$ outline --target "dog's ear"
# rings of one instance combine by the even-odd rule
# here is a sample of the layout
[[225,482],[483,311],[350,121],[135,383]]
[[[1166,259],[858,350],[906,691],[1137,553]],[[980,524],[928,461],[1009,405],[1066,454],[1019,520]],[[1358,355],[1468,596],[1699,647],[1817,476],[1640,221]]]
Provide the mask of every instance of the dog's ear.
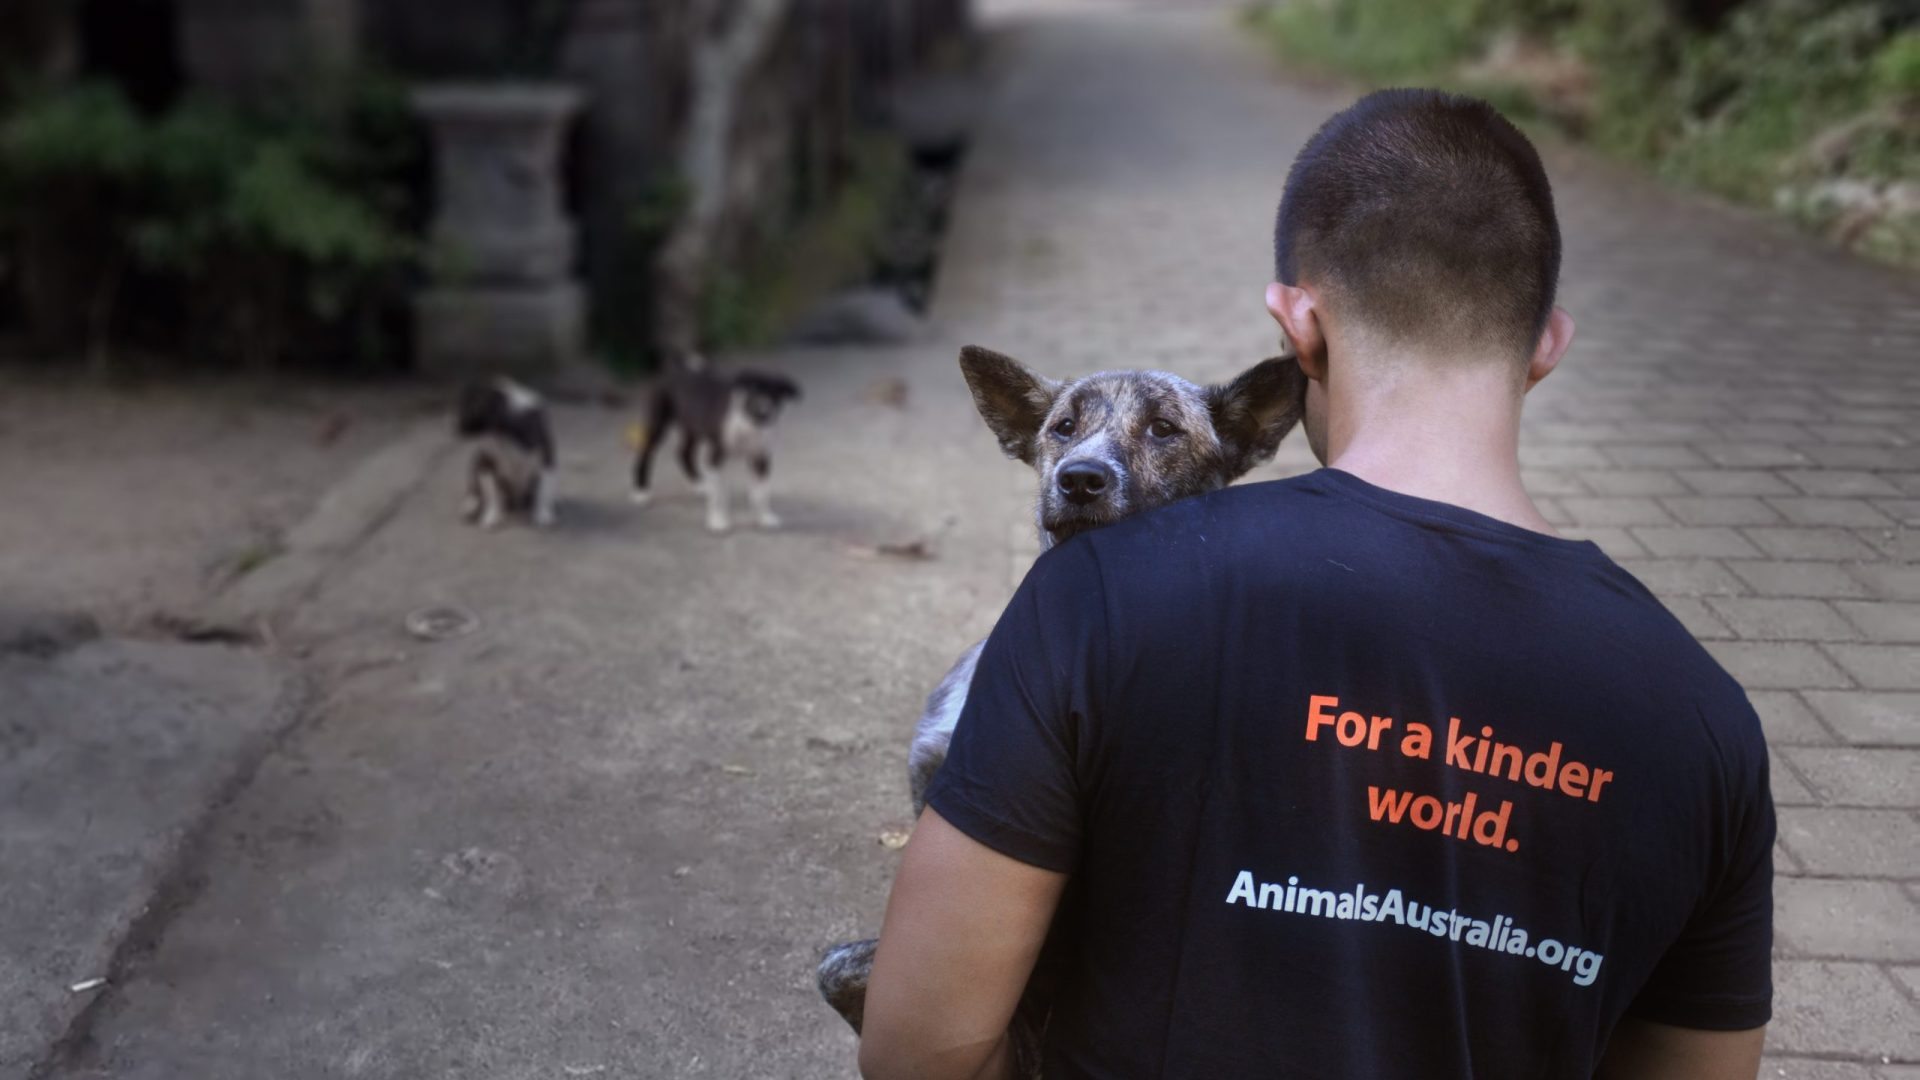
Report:
[[959,363],[978,410],[1006,454],[1028,464],[1033,464],[1035,440],[1061,388],[1061,384],[1037,374],[1010,357],[976,346],[966,346],[961,350]]
[[1276,357],[1262,361],[1228,383],[1207,389],[1207,399],[1214,426],[1222,444],[1228,481],[1236,478],[1273,457],[1283,439],[1304,414],[1307,380],[1296,359],[1289,357]]
[[770,375],[769,380],[769,389],[772,396],[777,400],[799,400],[802,396],[800,386],[793,380],[783,375]]
[[499,405],[499,392],[496,387],[484,382],[471,382],[463,387],[456,407],[455,430],[457,435],[468,436],[482,433],[496,417]]

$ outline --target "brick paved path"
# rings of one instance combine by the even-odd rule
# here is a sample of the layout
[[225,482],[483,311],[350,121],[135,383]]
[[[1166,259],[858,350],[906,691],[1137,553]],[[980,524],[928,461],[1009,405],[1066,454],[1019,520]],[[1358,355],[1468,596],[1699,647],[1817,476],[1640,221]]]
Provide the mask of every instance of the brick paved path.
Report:
[[[1672,193],[1577,152],[1549,151],[1567,246],[1562,298],[1580,329],[1563,369],[1533,394],[1524,443],[1525,478],[1547,516],[1571,535],[1591,537],[1657,592],[1749,690],[1774,747],[1774,789],[1779,806],[1777,1011],[1766,1075],[1857,1080],[1920,1077],[1920,577],[1920,283],[1839,257],[1772,222]],[[1270,273],[1268,224],[1287,164],[1303,138],[1349,95],[1292,83],[1244,41],[1223,12],[1008,3],[1002,87],[974,164],[938,312],[952,333],[1010,350],[1056,372],[1148,364],[1211,376],[1258,357],[1274,340],[1259,294]],[[1295,440],[1274,473],[1307,468],[1304,446]]]

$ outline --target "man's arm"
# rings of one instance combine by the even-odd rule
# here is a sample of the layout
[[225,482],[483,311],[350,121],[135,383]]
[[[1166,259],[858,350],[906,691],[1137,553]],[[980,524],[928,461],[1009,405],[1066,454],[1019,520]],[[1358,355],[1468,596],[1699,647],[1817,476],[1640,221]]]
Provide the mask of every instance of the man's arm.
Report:
[[1609,1044],[1595,1080],[1753,1080],[1758,1073],[1764,1040],[1764,1027],[1738,1031],[1717,1031],[1689,1029],[1628,1018],[1618,1026]]
[[859,1069],[867,1080],[906,1078],[913,1080],[999,1080],[1011,1074],[1007,1028],[1041,949],[1067,877],[1005,856],[969,838],[929,807],[917,823],[892,890],[868,987]]

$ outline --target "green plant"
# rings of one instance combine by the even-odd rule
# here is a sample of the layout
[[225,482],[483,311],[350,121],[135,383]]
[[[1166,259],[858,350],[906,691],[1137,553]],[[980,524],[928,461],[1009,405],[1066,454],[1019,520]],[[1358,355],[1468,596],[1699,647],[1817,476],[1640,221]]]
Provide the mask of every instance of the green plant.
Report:
[[850,284],[868,270],[886,225],[888,209],[906,180],[909,164],[904,146],[891,138],[868,134],[855,140],[851,170],[836,195],[821,211],[794,222],[770,223],[735,266],[715,274],[701,302],[702,338],[718,349],[768,345],[807,305],[833,290]]
[[[1920,176],[1920,31],[1915,14],[1888,0],[1748,0],[1706,31],[1674,15],[1683,5],[1620,0],[1296,0],[1254,16],[1281,55],[1299,63],[1331,66],[1373,83],[1422,83],[1478,93],[1518,119],[1547,120],[1613,154],[1643,163],[1670,180],[1754,204],[1801,205],[1779,191],[1783,182],[1829,171],[1876,182]],[[1586,74],[1581,103],[1573,110],[1547,98],[1553,89],[1522,80],[1506,81],[1479,61],[1502,39],[1526,41],[1538,54],[1564,57]],[[1855,230],[1848,241],[1881,256],[1910,249],[1903,228]]]
[[355,297],[415,256],[416,244],[404,227],[404,199],[393,177],[405,163],[398,140],[367,137],[366,127],[393,129],[390,99],[372,92],[335,110],[278,108],[272,113],[250,113],[212,102],[188,100],[156,119],[139,116],[111,88],[89,85],[41,94],[0,125],[0,182],[6,185],[17,229],[49,259],[48,246],[84,242],[104,254],[90,274],[90,345],[98,365],[110,327],[114,296],[127,265],[187,283],[201,347],[260,367],[273,363],[284,350],[294,323],[333,323],[344,316]]

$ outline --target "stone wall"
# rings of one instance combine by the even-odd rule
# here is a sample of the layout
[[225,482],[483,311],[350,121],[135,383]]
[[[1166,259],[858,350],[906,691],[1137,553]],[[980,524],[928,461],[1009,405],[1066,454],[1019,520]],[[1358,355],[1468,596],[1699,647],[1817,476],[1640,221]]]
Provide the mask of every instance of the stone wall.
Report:
[[[567,28],[554,39],[552,56],[533,58],[550,75],[578,83],[588,92],[588,103],[568,161],[570,202],[582,226],[582,269],[589,286],[596,339],[616,353],[636,353],[647,339],[650,248],[659,216],[671,203],[694,37],[691,0],[575,0]],[[881,119],[888,90],[926,63],[943,42],[963,36],[968,27],[969,0],[796,0],[771,59],[755,79],[740,114],[737,168],[729,199],[728,227],[721,238],[722,257],[738,253],[756,228],[821,207],[845,177],[858,127]],[[529,74],[526,43],[517,41],[513,0],[418,0],[396,5],[362,0],[363,45],[369,54],[401,72],[429,78]]]

